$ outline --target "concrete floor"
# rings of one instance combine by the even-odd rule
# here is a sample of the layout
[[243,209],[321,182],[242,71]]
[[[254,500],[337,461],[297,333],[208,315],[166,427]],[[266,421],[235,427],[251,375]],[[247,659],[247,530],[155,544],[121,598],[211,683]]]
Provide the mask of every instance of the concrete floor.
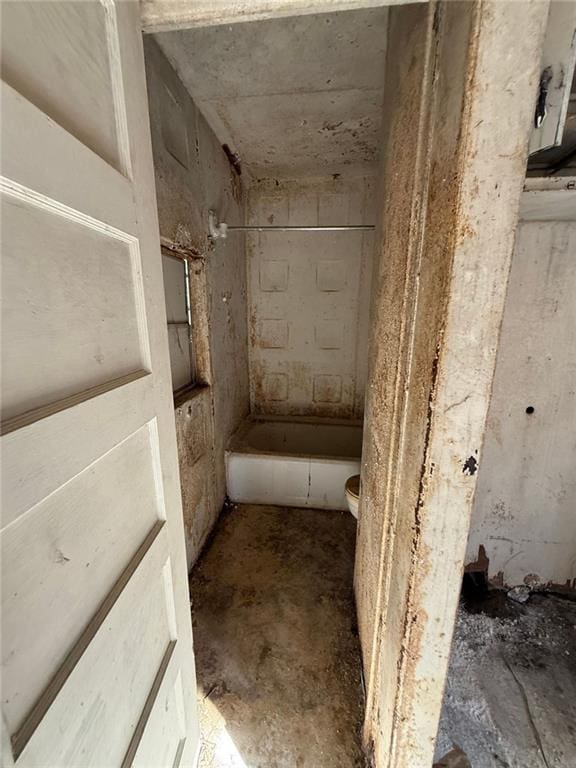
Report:
[[239,505],[221,515],[214,537],[195,567],[190,580],[202,740],[199,768],[353,768],[365,765],[359,742],[363,703],[360,672],[360,655],[353,599],[353,570],[356,521],[347,513],[248,505]]

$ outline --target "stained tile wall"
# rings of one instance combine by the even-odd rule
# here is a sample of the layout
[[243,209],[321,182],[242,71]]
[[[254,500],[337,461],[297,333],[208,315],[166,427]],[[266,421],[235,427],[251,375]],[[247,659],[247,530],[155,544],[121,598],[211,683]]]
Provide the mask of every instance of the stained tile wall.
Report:
[[[264,414],[358,418],[362,415],[366,379],[368,319],[374,238],[372,232],[281,232],[252,233],[247,240],[249,284],[249,352],[252,413]],[[374,185],[372,177],[349,179],[323,179],[276,182],[269,180],[255,184],[249,194],[248,223],[265,225],[349,225],[374,223]]]

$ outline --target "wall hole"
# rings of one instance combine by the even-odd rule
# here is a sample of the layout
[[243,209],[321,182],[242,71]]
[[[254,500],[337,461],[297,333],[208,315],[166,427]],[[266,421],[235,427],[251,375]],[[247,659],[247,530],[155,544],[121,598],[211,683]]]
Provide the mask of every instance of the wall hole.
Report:
[[463,577],[461,591],[461,596],[465,602],[471,602],[483,600],[488,592],[488,585],[487,576],[485,571],[472,571],[468,572],[464,572]]
[[533,414],[535,410],[535,409],[532,405],[526,407],[526,413],[529,414]]

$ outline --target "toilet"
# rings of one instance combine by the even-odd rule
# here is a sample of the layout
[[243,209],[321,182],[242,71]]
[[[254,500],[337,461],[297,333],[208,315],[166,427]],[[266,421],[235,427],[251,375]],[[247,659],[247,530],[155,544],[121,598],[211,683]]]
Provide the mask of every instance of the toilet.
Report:
[[345,494],[348,507],[353,516],[358,520],[358,512],[360,489],[360,475],[353,475],[347,479],[345,486]]

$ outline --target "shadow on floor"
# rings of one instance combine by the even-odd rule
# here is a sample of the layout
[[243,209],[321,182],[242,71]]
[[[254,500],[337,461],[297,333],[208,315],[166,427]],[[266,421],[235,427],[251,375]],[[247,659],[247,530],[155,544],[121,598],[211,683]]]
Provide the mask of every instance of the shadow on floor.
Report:
[[190,579],[202,742],[199,768],[354,768],[365,765],[360,745],[360,731],[363,707],[360,672],[360,654],[353,598],[353,574],[356,525],[352,517],[346,513],[247,505],[239,505],[221,516],[215,535],[194,570]]

